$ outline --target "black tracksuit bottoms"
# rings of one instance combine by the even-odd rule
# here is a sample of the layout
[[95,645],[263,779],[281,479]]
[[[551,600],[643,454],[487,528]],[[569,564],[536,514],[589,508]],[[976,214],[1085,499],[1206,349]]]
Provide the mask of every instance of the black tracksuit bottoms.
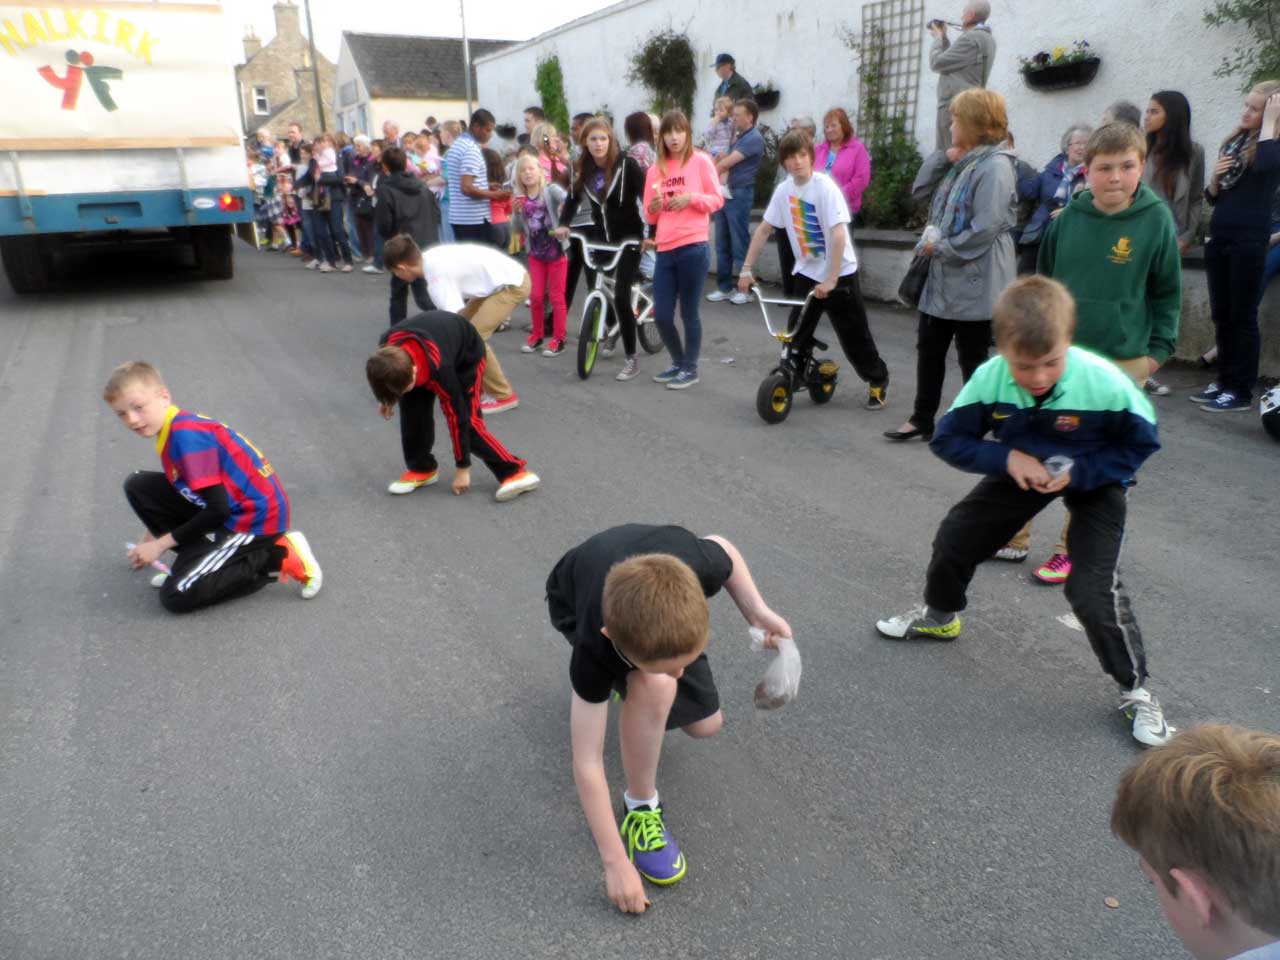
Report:
[[[827,314],[845,355],[861,379],[873,386],[886,386],[889,378],[887,367],[880,355],[871,332],[857,274],[853,273],[840,278],[836,287],[825,299],[814,298],[799,325],[793,344],[797,350],[802,350],[810,343],[822,314]],[[796,299],[804,299],[819,284],[805,274],[796,274],[792,277],[793,295]],[[794,307],[792,317],[792,324],[800,307]]]
[[1009,477],[987,476],[947,513],[935,537],[925,591],[925,602],[937,611],[956,612],[966,608],[966,591],[978,564],[988,559],[1059,494],[1071,515],[1071,573],[1065,584],[1065,595],[1104,670],[1126,690],[1143,683],[1148,675],[1144,644],[1127,594],[1116,571],[1124,536],[1127,498],[1126,489],[1115,483],[1092,490],[1050,495],[1021,490]]
[[[257,536],[238,533],[221,527],[188,543],[178,545],[171,574],[159,592],[161,604],[170,612],[183,613],[252,593],[274,580],[272,574],[278,573],[284,556],[284,550],[274,545],[279,534]],[[124,490],[128,503],[153,536],[161,536],[183,525],[201,510],[179,494],[161,471],[137,471],[126,479]]]

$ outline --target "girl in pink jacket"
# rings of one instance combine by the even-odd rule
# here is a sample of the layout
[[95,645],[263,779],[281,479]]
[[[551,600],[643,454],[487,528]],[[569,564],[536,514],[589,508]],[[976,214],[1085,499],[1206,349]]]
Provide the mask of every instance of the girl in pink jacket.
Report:
[[850,214],[855,215],[860,211],[863,194],[871,180],[871,162],[867,149],[855,136],[847,113],[842,108],[834,108],[826,113],[823,122],[825,140],[815,147],[814,171],[827,173],[840,187],[848,205]]
[[[644,211],[647,220],[656,226],[655,242],[657,251],[654,279],[654,318],[673,365],[652,378],[670,389],[683,389],[698,383],[697,367],[702,333],[698,310],[710,263],[708,240],[709,216],[724,205],[716,169],[708,155],[694,149],[692,131],[687,117],[680,110],[666,113],[660,122],[658,160],[646,173]],[[683,345],[674,324],[675,306],[678,297],[684,328]]]

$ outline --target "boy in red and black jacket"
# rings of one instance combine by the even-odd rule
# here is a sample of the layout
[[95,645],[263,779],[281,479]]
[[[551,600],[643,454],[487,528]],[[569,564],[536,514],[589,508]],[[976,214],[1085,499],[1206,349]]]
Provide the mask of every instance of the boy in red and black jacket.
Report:
[[452,486],[454,494],[463,494],[470,486],[471,451],[480,457],[500,481],[495,498],[502,503],[539,486],[539,476],[526,469],[526,462],[510,453],[488,430],[480,408],[481,384],[485,361],[485,345],[475,327],[461,315],[435,309],[412,317],[392,327],[381,337],[379,349],[367,360],[366,375],[384,418],[389,420],[399,402],[402,446],[407,470],[387,488],[391,494],[405,494],[438,481],[437,461],[432,452],[434,441],[434,404],[438,397],[449,429],[457,468]]

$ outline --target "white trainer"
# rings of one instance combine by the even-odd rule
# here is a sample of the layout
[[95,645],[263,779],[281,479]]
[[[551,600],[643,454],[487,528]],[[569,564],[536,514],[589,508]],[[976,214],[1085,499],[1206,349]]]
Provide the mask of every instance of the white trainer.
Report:
[[534,472],[524,469],[500,485],[495,494],[495,499],[499,502],[507,502],[526,492],[536,489],[540,483],[540,479]]
[[730,294],[717,289],[713,291],[706,296],[706,300],[709,302],[721,302],[730,299]]
[[280,572],[280,580],[293,579],[301,584],[301,597],[306,600],[315,597],[321,589],[323,578],[322,571],[305,535],[301,531],[291,530],[284,534],[277,542],[285,541],[286,558]]
[[1157,699],[1141,685],[1124,692],[1120,708],[1132,722],[1132,733],[1135,739],[1147,746],[1159,746],[1168,742],[1175,730],[1166,723],[1162,709]]
[[384,273],[384,271],[370,263],[361,268],[363,273],[375,275]]
[[745,305],[753,302],[753,298],[748,294],[741,291],[735,291],[729,299],[733,305]]
[[151,577],[150,582],[151,586],[158,589],[163,587],[169,577],[169,573],[159,572]]

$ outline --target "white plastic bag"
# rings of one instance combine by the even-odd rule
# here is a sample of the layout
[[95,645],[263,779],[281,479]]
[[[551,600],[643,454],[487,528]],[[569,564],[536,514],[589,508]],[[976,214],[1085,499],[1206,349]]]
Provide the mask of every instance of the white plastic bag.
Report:
[[[787,704],[797,696],[802,669],[800,655],[792,638],[776,637],[777,656],[773,659],[754,692],[754,701],[756,708],[764,710],[776,709]],[[753,626],[750,631],[752,649],[758,651],[765,650],[766,632]]]

